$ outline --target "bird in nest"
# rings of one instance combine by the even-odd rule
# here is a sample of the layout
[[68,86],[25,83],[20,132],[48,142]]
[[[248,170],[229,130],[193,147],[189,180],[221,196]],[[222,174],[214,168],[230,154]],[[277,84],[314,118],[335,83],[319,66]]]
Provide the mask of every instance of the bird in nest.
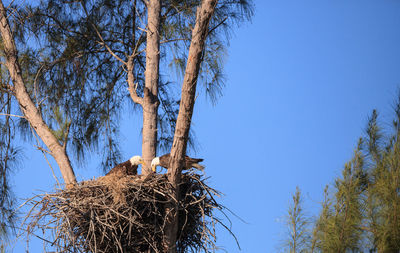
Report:
[[[151,165],[152,171],[155,172],[156,172],[156,167],[159,166],[163,167],[168,169],[170,159],[170,155],[169,153],[160,157],[156,157],[152,160]],[[205,159],[197,158],[192,158],[188,156],[185,156],[183,170],[186,170],[191,168],[195,168],[200,170],[204,170],[205,167],[199,164],[199,162],[201,162]]]
[[106,176],[111,175],[117,175],[121,176],[132,175],[137,175],[137,171],[139,163],[140,164],[145,165],[143,158],[140,156],[133,156],[133,157],[126,161],[117,165],[109,171],[106,175]]

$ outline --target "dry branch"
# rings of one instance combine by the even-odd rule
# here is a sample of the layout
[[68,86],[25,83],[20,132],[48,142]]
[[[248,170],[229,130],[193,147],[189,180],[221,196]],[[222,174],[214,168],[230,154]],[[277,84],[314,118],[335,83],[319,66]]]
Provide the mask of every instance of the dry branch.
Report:
[[215,224],[220,223],[219,219],[214,216],[214,210],[223,211],[224,207],[215,201],[218,192],[206,185],[204,178],[192,171],[190,171],[182,175],[180,187],[180,202],[176,201],[174,189],[164,175],[155,175],[146,181],[139,176],[130,176],[122,177],[107,176],[94,180],[83,182],[70,189],[60,190],[52,194],[38,195],[27,203],[32,207],[24,224],[29,234],[35,234],[39,231],[43,231],[43,237],[47,248],[61,252],[163,252],[162,243],[163,233],[168,215],[166,206],[172,202],[178,207],[179,233],[177,243],[177,252],[213,252],[216,248]]

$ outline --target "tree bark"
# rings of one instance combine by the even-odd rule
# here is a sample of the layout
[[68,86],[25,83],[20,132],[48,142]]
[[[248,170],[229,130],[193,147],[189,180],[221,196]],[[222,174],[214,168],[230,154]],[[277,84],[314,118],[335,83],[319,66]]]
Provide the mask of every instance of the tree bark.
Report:
[[158,95],[159,68],[160,54],[160,36],[159,32],[160,28],[161,0],[151,0],[147,1],[148,19],[146,45],[146,61],[145,82],[143,102],[142,106],[143,110],[142,155],[146,165],[142,167],[142,174],[147,175],[151,173],[151,161],[156,156],[157,140],[157,118],[159,102],[157,97]]
[[[172,148],[170,153],[171,157],[168,172],[168,179],[175,189],[176,198],[179,202],[179,186],[184,159],[186,152],[187,145],[193,110],[195,101],[196,87],[206,39],[208,34],[209,23],[214,11],[218,0],[203,0],[196,13],[196,22],[192,34],[191,44],[189,50],[188,58],[182,88],[180,107],[176,124]],[[176,252],[176,246],[178,227],[178,207],[171,205],[166,212],[169,213],[166,222],[165,237],[164,241],[166,252]]]
[[143,106],[143,98],[138,96],[135,85],[134,68],[134,59],[136,52],[137,48],[135,35],[136,29],[136,0],[135,0],[133,4],[132,13],[132,52],[130,56],[128,56],[127,64],[128,88],[130,95],[130,96],[134,103],[136,103],[142,106]]
[[22,112],[25,117],[41,139],[48,148],[51,154],[56,161],[61,171],[64,181],[67,185],[76,183],[76,178],[65,149],[58,141],[56,137],[52,133],[47,125],[44,121],[39,111],[36,107],[29,95],[26,89],[22,76],[21,68],[18,62],[17,49],[10,28],[7,18],[6,10],[1,0],[0,2],[0,31],[3,41],[6,60],[5,64],[9,71],[13,85],[11,88],[20,106]]

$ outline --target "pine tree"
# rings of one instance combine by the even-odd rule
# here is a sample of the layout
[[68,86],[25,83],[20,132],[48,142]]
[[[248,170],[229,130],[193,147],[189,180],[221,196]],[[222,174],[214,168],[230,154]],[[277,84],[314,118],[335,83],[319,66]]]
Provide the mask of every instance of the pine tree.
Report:
[[345,164],[341,177],[336,179],[334,185],[333,196],[328,191],[328,186],[325,190],[324,199],[321,212],[316,221],[309,243],[309,252],[400,252],[400,246],[400,142],[400,92],[395,107],[395,119],[393,125],[392,133],[385,134],[378,121],[378,113],[374,109],[368,122],[365,137],[360,139],[351,161]]
[[309,218],[305,214],[302,206],[303,204],[303,199],[300,188],[296,186],[296,192],[292,196],[292,202],[288,209],[288,212],[286,218],[286,224],[288,231],[288,237],[285,242],[285,244],[290,253],[299,253],[306,252],[310,236],[309,233],[309,226],[310,222]]
[[[98,149],[105,150],[103,166],[106,170],[120,161],[118,146],[118,120],[126,108],[126,103],[137,105],[142,109],[143,120],[142,139],[142,155],[146,162],[142,172],[146,175],[151,173],[150,162],[157,154],[157,145],[171,151],[171,158],[168,179],[176,190],[176,197],[179,197],[179,180],[182,168],[182,162],[190,142],[189,136],[198,79],[203,83],[207,91],[218,91],[210,96],[215,97],[223,83],[222,72],[222,58],[229,33],[236,23],[251,18],[252,6],[247,0],[195,0],[187,1],[165,0],[133,1],[129,0],[69,1],[43,1],[37,6],[4,6],[0,0],[0,16],[3,59],[11,82],[2,87],[2,95],[11,95],[12,103],[16,105],[13,112],[20,116],[18,133],[44,144],[38,147],[42,152],[49,153],[56,161],[66,184],[73,185],[76,180],[69,153],[78,161],[84,160],[85,156]],[[176,207],[170,206],[170,216],[166,222],[164,245],[166,252],[176,252],[177,224]],[[164,67],[168,64],[182,72],[181,79],[168,76]],[[172,85],[174,81],[182,81],[181,95],[176,95]],[[3,172],[1,179],[6,179]]]
[[396,118],[393,122],[393,127],[394,133],[389,136],[385,141],[383,135],[377,122],[378,114],[374,111],[369,121],[367,131],[368,151],[370,166],[369,165],[370,175],[370,184],[368,188],[368,199],[367,201],[369,210],[368,215],[369,223],[369,230],[372,234],[371,239],[375,249],[379,252],[396,252],[400,250],[400,197],[399,193],[400,185],[400,150],[399,133],[400,105],[400,98],[395,109],[396,114]]
[[[15,198],[10,185],[10,175],[13,170],[18,167],[18,162],[21,157],[22,151],[13,143],[14,137],[13,119],[10,114],[11,112],[11,101],[10,94],[5,94],[0,97],[0,105],[6,113],[3,118],[0,118],[0,253],[4,250],[3,245],[7,245],[9,233],[14,231],[15,221],[15,215],[14,211],[15,207]],[[3,85],[3,80],[1,80]]]
[[[142,132],[142,154],[148,166],[157,152],[157,147],[167,152],[171,149],[180,102],[179,87],[175,83],[183,81],[188,57],[189,48],[196,17],[196,11],[201,2],[197,0],[185,1],[168,0],[158,1],[150,1],[148,6],[145,1],[110,0],[69,2],[57,1],[44,1],[39,5],[30,9],[26,15],[31,16],[22,26],[29,31],[40,41],[40,47],[32,49],[37,76],[36,80],[38,88],[43,97],[51,95],[51,99],[46,99],[46,107],[60,106],[69,118],[78,119],[71,123],[71,151],[80,161],[92,149],[98,147],[103,143],[107,146],[102,165],[106,170],[120,161],[118,143],[118,124],[114,124],[121,116],[128,102],[128,111],[142,108],[144,125]],[[224,83],[222,72],[223,59],[229,34],[236,23],[249,18],[252,12],[252,5],[245,1],[218,1],[210,21],[204,48],[201,56],[198,77],[212,100],[218,96]],[[193,138],[189,138],[189,145],[194,143]],[[42,111],[51,114],[51,109]],[[149,167],[145,167],[145,172],[149,173]]]
[[325,198],[321,215],[318,221],[318,241],[317,248],[323,252],[335,252],[342,253],[350,251],[354,252],[360,249],[361,233],[360,229],[363,219],[362,193],[365,188],[363,160],[362,153],[360,152],[361,142],[360,142],[351,161],[346,163],[342,172],[342,177],[335,180],[334,189],[335,187],[335,195],[333,199]]

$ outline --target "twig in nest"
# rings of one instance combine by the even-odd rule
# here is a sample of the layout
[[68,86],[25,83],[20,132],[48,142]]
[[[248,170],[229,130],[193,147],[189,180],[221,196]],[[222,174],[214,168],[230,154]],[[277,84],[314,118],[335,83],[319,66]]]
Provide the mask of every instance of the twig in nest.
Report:
[[[71,189],[60,190],[52,194],[39,195],[27,201],[32,207],[26,219],[26,224],[30,234],[35,230],[44,231],[47,247],[65,252],[149,252],[162,252],[162,242],[167,206],[170,202],[175,203],[174,194],[174,189],[168,181],[165,175],[156,175],[147,181],[140,180],[139,176],[128,176],[120,178],[108,176],[95,180],[83,182]],[[215,225],[219,223],[231,233],[229,227],[223,224],[220,219],[214,216],[216,210],[223,211],[224,207],[217,202],[214,197],[218,195],[217,191],[209,187],[201,176],[192,172],[183,174],[180,187],[179,218],[179,239],[177,243],[178,252],[212,252],[216,250],[216,244]],[[52,234],[49,240],[48,231]]]

